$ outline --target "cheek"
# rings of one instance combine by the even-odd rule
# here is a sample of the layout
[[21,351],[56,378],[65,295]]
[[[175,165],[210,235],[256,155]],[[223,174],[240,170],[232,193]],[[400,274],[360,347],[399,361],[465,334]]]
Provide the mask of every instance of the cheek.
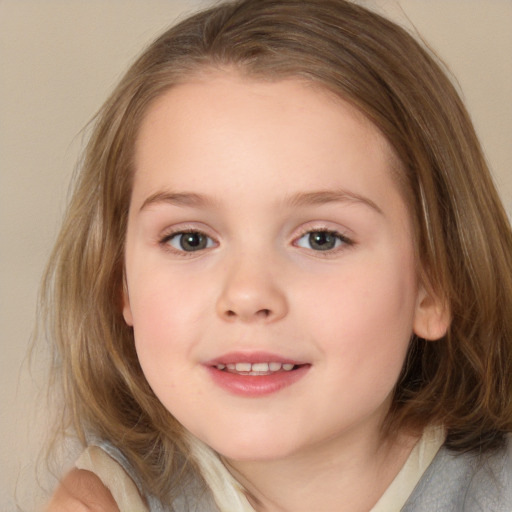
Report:
[[136,348],[140,363],[148,381],[153,386],[154,382],[174,378],[176,372],[180,373],[194,362],[194,351],[204,336],[207,319],[211,318],[211,309],[208,305],[212,294],[207,280],[178,272],[171,272],[163,265],[147,265],[146,269],[139,266],[138,272],[132,272],[129,284],[130,302]]
[[[416,303],[416,280],[414,266],[408,258],[381,257],[381,259],[368,261],[362,260],[360,265],[322,285],[314,294],[323,296],[323,301],[311,299],[308,306],[312,313],[308,316],[316,326],[317,340],[321,350],[327,353],[332,363],[341,367],[355,379],[369,381],[385,379],[394,381],[398,376],[402,366],[412,333],[412,328]],[[308,331],[315,332],[310,325]]]
[[137,273],[133,273],[129,283],[130,303],[135,332],[146,338],[145,333],[152,333],[155,341],[160,338],[167,339],[172,332],[180,332],[188,329],[197,324],[197,320],[201,317],[201,308],[200,299],[204,294],[204,290],[200,289],[201,284],[200,280],[191,279],[177,272],[170,272],[165,266],[161,269],[156,265],[147,265],[147,269],[142,269]]
[[157,369],[173,360],[169,356],[180,350],[180,345],[184,345],[183,341],[189,338],[188,328],[193,322],[188,311],[182,305],[190,303],[187,297],[180,296],[176,287],[170,285],[166,279],[159,279],[157,273],[150,273],[146,275],[142,274],[132,276],[132,280],[129,284],[130,301],[136,350],[143,369],[146,374],[148,369]]
[[138,296],[137,301],[133,308],[135,348],[140,365],[147,381],[162,404],[170,411],[175,407],[176,397],[181,395],[182,382],[186,382],[190,369],[188,365],[189,342],[191,338],[191,334],[187,328],[188,322],[181,322],[179,318],[184,318],[184,312],[176,306],[177,297],[175,293],[158,291],[153,289],[150,293],[142,293]]

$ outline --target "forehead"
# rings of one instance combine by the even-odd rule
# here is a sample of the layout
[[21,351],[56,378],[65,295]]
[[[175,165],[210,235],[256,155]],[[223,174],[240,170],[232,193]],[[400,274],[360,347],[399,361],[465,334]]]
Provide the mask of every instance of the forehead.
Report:
[[[375,143],[381,144],[383,150],[394,156],[393,150],[377,128],[360,110],[324,85],[316,81],[292,77],[280,79],[265,79],[259,76],[254,77],[236,69],[223,69],[208,68],[191,73],[184,81],[176,83],[149,103],[139,129],[138,139],[143,138],[146,130],[163,118],[178,121],[185,127],[196,122],[199,116],[220,129],[222,120],[228,119],[232,121],[245,119],[249,125],[265,118],[275,124],[280,114],[294,115],[297,128],[303,127],[305,120],[304,115],[313,108],[321,110],[324,117],[327,109],[334,116],[350,119],[359,124],[359,134],[365,133],[366,137],[373,137]],[[272,119],[260,108],[269,106],[274,107],[276,116]],[[288,130],[293,129],[292,124],[287,125]],[[287,117],[284,121],[289,123],[291,119]]]
[[[366,180],[372,181],[380,169],[385,167],[389,175],[393,174],[397,166],[392,149],[380,132],[359,110],[318,84],[297,79],[273,81],[256,80],[234,72],[209,71],[193,77],[188,81],[175,86],[159,97],[148,108],[137,137],[135,152],[135,187],[163,187],[170,179],[177,188],[187,188],[196,184],[204,184],[204,178],[231,168],[231,181],[243,180],[247,183],[247,175],[254,177],[264,175],[267,168],[277,170],[283,180],[292,179],[298,187],[311,188],[310,178],[314,179],[325,170],[342,166],[369,171],[351,175],[353,184]],[[241,172],[242,167],[252,172]]]

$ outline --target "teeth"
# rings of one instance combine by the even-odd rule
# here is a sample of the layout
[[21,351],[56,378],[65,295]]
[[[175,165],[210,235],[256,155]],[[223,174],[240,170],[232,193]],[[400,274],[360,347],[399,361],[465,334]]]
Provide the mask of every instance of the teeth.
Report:
[[232,363],[224,364],[220,363],[216,365],[218,370],[223,370],[227,369],[229,371],[250,374],[252,375],[265,374],[282,370],[285,371],[290,371],[296,366],[291,363],[270,362],[256,363],[239,362],[241,363]]
[[251,371],[258,372],[268,372],[269,370],[269,364],[267,363],[254,363],[251,365]]

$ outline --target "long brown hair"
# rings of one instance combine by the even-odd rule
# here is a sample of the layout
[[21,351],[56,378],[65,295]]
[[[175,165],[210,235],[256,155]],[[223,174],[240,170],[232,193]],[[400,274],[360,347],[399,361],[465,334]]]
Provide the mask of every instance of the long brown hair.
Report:
[[136,356],[132,331],[124,322],[121,312],[124,242],[133,171],[133,150],[138,128],[150,102],[166,90],[205,68],[230,68],[255,79],[272,80],[295,77],[317,83],[359,108],[386,137],[396,153],[401,186],[416,227],[416,247],[422,283],[444,300],[452,316],[448,334],[438,342],[413,339],[385,426],[389,432],[407,426],[421,427],[431,423],[444,424],[448,434],[447,445],[456,450],[489,449],[500,444],[512,427],[512,234],[469,117],[455,89],[435,59],[403,29],[376,14],[345,0],[243,0],[221,4],[191,17],[160,36],[132,66],[97,116],[95,127],[44,282],[44,301],[48,308],[48,329],[56,347],[55,368],[61,375],[71,425],[84,442],[89,434],[118,443],[139,473],[147,489],[159,496],[167,495],[187,453],[182,428],[157,399],[144,378]]

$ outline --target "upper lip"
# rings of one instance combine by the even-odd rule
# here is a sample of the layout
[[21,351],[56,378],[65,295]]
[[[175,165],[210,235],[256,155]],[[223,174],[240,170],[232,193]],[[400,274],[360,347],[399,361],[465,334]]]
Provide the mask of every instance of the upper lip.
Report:
[[255,363],[276,362],[284,364],[290,364],[299,365],[306,364],[306,362],[299,360],[268,352],[255,351],[253,352],[230,352],[210,360],[205,363],[208,366],[215,366],[220,364],[241,363]]

